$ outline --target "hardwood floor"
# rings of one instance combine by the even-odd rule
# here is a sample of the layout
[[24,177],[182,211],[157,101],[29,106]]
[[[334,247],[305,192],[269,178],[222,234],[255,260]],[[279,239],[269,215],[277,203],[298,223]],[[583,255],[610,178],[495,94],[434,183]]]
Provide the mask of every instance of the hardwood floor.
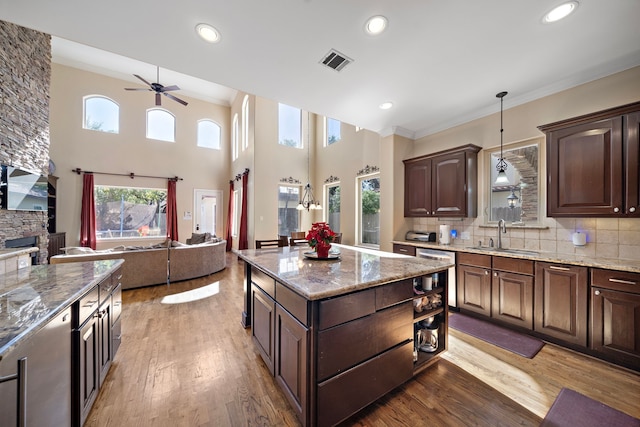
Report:
[[[123,292],[122,345],[85,425],[89,427],[105,426],[298,426],[298,420],[254,348],[249,330],[243,329],[240,322],[243,305],[243,264],[229,253],[225,271],[198,279]],[[450,328],[450,347],[442,360],[413,379],[343,423],[347,426],[538,426],[562,387],[568,387],[640,419],[640,375],[547,343],[534,359],[525,359]]]

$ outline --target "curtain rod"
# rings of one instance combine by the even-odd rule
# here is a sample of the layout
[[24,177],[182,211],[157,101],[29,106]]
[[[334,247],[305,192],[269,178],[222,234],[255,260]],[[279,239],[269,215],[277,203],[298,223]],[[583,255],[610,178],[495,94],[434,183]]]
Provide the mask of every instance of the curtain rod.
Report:
[[79,175],[83,173],[98,174],[104,175],[119,176],[126,176],[132,179],[136,177],[145,178],[166,179],[176,181],[180,181],[184,179],[177,176],[173,177],[150,176],[146,175],[136,175],[132,172],[128,174],[116,173],[102,172],[88,171],[84,171],[80,168],[76,168],[71,171]]
[[237,181],[241,180],[241,178],[245,175],[246,175],[250,172],[249,168],[245,168],[245,170],[240,175],[240,173],[236,175],[234,179],[230,180],[230,183],[234,181],[234,180]]

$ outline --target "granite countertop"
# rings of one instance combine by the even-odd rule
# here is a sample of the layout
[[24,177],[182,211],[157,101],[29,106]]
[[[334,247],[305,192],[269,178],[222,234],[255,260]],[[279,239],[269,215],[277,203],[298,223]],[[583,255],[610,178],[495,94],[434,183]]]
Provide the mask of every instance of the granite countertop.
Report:
[[334,244],[331,251],[340,251],[339,259],[331,260],[315,260],[306,258],[304,253],[309,252],[311,248],[298,246],[255,250],[251,249],[234,251],[240,258],[278,278],[279,281],[298,294],[309,300],[316,300],[335,296],[407,278],[417,277],[446,269],[455,265],[447,261],[427,260],[405,255]]
[[491,248],[484,248],[480,249],[472,247],[466,247],[450,245],[442,245],[435,243],[413,241],[399,240],[391,242],[393,243],[413,246],[419,248],[428,248],[446,251],[476,253],[480,254],[493,255],[514,258],[565,264],[599,268],[630,272],[636,273],[640,273],[640,261],[611,258],[601,258],[553,252],[537,251],[531,251],[524,249],[519,253],[501,251]]
[[11,272],[0,276],[0,360],[20,341],[40,330],[47,322],[69,306],[120,266],[124,261],[120,259],[111,260],[50,265],[37,265]]
[[6,259],[18,256],[25,254],[29,254],[33,252],[38,252],[40,248],[34,247],[28,247],[24,248],[4,248],[0,249],[0,260]]

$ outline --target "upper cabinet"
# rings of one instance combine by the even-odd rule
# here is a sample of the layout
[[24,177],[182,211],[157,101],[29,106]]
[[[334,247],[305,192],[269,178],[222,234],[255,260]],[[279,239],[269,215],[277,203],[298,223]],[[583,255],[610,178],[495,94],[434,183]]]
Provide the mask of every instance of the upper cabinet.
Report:
[[540,130],[546,133],[547,145],[547,217],[635,217],[640,216],[640,190],[638,169],[640,165],[640,102],[619,107],[546,125],[540,126]]
[[477,213],[477,153],[481,148],[473,145],[467,145],[458,148],[416,158],[404,160],[405,168],[405,217],[425,217],[429,216],[446,217],[475,217]]

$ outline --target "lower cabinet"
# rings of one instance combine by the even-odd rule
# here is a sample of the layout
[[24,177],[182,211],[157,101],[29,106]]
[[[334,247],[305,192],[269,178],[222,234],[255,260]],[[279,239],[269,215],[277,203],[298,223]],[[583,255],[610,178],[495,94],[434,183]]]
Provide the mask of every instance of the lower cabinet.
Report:
[[75,360],[75,377],[73,382],[74,390],[74,421],[72,425],[79,426],[83,424],[97,396],[99,388],[99,370],[100,362],[99,357],[100,353],[99,344],[99,325],[97,317],[97,310],[80,326],[81,327],[73,331],[73,337]]
[[308,416],[309,353],[309,341],[308,337],[309,331],[307,327],[301,323],[278,304],[276,304],[275,311],[275,377],[289,402],[297,413],[300,420],[306,420]]
[[640,370],[640,274],[597,269],[591,269],[591,349],[601,354],[607,359],[635,370]]
[[60,313],[39,331],[34,335],[21,342],[0,360],[0,377],[16,375],[18,367],[18,360],[22,359],[26,360],[26,375],[22,375],[23,380],[26,376],[26,410],[19,414],[17,410],[18,388],[18,379],[0,383],[0,426],[71,426],[71,309],[67,308]]
[[112,357],[112,345],[111,300],[110,295],[108,298],[100,308],[97,315],[98,328],[99,350],[98,358],[99,360],[99,384],[102,385],[110,367],[111,367]]
[[529,260],[523,260],[494,256],[493,260],[491,317],[509,324],[530,330],[533,328],[534,262]]
[[458,307],[463,310],[466,310],[489,317],[491,316],[491,288],[492,284],[491,275],[491,256],[478,254],[464,253],[458,253],[457,260],[457,291]]
[[543,262],[537,262],[535,279],[534,330],[547,336],[566,343],[587,348],[587,333],[588,321],[587,317],[588,301],[588,272],[587,267],[573,266]]
[[275,359],[274,355],[275,347],[274,335],[275,315],[275,301],[261,289],[254,285],[252,288],[252,313],[253,325],[252,332],[253,340],[256,345],[261,356],[273,376],[275,364],[274,363]]

